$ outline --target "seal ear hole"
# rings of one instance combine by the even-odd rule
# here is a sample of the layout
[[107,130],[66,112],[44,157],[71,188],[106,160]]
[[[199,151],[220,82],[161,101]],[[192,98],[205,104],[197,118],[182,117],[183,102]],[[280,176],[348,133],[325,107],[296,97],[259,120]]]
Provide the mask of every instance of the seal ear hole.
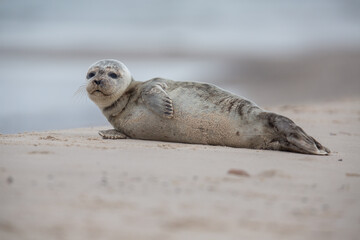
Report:
[[108,75],[110,77],[115,79],[119,77],[118,76],[117,74],[113,72],[109,72]]
[[91,72],[87,75],[87,79],[89,79],[95,76],[95,72]]

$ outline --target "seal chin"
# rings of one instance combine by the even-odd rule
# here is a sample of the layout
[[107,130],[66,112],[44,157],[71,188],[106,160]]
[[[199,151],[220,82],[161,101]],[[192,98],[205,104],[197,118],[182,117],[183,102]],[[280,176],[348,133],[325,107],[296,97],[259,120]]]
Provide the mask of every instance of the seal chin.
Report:
[[97,96],[100,95],[105,95],[99,90],[95,90],[93,91],[89,94]]
[[102,109],[109,106],[115,102],[123,93],[124,91],[120,88],[117,89],[113,91],[109,92],[108,92],[97,89],[94,90],[88,93],[89,98],[101,109]]

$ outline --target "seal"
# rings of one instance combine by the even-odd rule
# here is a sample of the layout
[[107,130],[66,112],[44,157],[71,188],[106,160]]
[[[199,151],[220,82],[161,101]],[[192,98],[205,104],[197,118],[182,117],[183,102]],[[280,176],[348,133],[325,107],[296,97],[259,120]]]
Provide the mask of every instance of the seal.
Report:
[[123,139],[127,138],[201,144],[218,145],[243,148],[279,150],[309,154],[326,155],[330,153],[329,149],[323,146],[312,137],[307,134],[289,118],[264,110],[249,100],[226,91],[211,84],[192,82],[181,82],[160,78],[156,78],[143,82],[135,81],[126,66],[118,60],[106,59],[97,62],[91,65],[86,76],[87,80],[86,90],[89,97],[100,109],[114,129],[98,132],[105,139]]

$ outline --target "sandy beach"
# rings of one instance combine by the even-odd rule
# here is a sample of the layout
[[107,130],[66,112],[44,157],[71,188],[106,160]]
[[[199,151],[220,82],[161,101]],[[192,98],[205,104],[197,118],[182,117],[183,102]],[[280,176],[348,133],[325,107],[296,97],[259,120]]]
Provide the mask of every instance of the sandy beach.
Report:
[[360,165],[359,161],[360,119],[360,99],[354,98],[337,101],[304,105],[278,105],[267,109],[290,117],[310,134],[333,151],[330,156],[315,156],[283,152],[136,140],[103,140],[96,132],[111,126],[4,135],[0,135],[0,239],[154,239],[159,240],[190,239],[358,239],[360,232]]

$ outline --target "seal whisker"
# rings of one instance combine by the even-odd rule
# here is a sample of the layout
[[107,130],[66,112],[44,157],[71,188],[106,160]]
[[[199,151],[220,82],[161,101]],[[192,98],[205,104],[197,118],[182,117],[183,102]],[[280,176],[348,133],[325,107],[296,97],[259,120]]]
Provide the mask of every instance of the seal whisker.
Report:
[[74,92],[73,97],[74,98],[78,99],[76,100],[81,100],[85,99],[86,102],[89,99],[85,96],[87,95],[86,90],[86,88],[87,84],[85,84],[87,83],[83,84]]

